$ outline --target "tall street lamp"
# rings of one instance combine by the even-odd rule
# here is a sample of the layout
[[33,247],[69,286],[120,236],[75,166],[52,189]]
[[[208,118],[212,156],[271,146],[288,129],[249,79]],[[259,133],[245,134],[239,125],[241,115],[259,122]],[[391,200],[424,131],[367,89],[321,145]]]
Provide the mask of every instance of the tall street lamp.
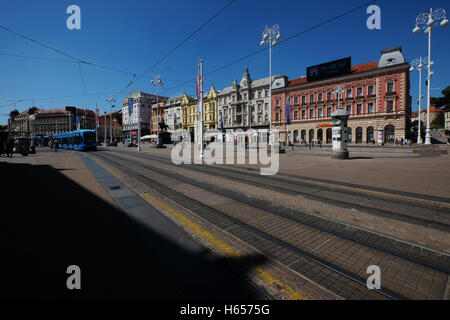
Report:
[[[112,103],[116,101],[112,96],[111,94],[107,99],[106,97],[106,101],[110,103],[111,107],[110,122],[110,140],[111,138],[110,142],[112,142],[112,106],[113,108]],[[106,123],[105,121],[105,125],[106,127]]]
[[419,70],[419,93],[418,104],[419,108],[418,115],[418,133],[417,144],[421,144],[422,143],[421,134],[421,101],[423,97],[421,92],[422,76],[423,64],[425,64],[427,60],[427,57],[420,57],[416,59],[414,59],[411,63],[410,73],[411,72],[413,72],[416,67],[418,72]]
[[449,22],[446,18],[446,13],[444,9],[438,9],[433,11],[430,7],[430,12],[420,14],[416,19],[416,27],[412,30],[414,34],[418,34],[421,30],[421,25],[427,35],[428,33],[428,61],[427,70],[428,68],[427,84],[428,88],[427,89],[428,96],[427,97],[427,124],[426,133],[425,144],[431,144],[430,127],[430,99],[431,83],[430,85],[431,78],[434,72],[431,71],[431,67],[435,63],[431,61],[431,39],[432,27],[435,26],[436,21],[442,20],[440,24],[442,27],[446,27]]
[[267,24],[262,34],[262,39],[260,43],[261,47],[264,47],[267,41],[269,44],[269,60],[270,86],[269,90],[270,104],[270,132],[272,129],[272,61],[271,63],[272,57],[272,46],[276,46],[281,39],[281,35],[280,33],[279,26],[278,25],[274,25],[270,28]]
[[157,146],[159,149],[162,145],[160,138],[160,132],[159,134],[160,129],[159,124],[160,119],[159,118],[159,108],[158,101],[159,103],[157,89],[158,85],[163,86],[163,83],[161,79],[161,75],[157,74],[159,75],[154,75],[152,81],[151,79],[151,84],[155,86],[156,99],[157,103],[156,102],[157,110]]

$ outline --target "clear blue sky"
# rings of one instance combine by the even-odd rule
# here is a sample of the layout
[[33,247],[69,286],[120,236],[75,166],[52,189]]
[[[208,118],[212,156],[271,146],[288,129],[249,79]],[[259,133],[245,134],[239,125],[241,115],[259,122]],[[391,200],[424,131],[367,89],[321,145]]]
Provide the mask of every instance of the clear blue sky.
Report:
[[[87,61],[138,74],[143,72],[229,2],[220,0],[144,0],[113,1],[99,0],[44,0],[40,1],[18,0],[1,0],[0,5],[0,25],[11,29]],[[165,86],[158,92],[169,97],[185,92],[195,94],[194,83],[170,90],[184,81],[195,78],[199,58],[204,59],[205,73],[258,50],[262,32],[266,24],[279,24],[284,39],[290,36],[366,2],[359,0],[332,1],[328,0],[303,1],[283,0],[274,1],[258,0],[238,0],[170,56],[131,87],[153,93],[155,88],[149,84],[152,74],[161,74]],[[443,0],[417,1],[396,0],[381,0],[374,3],[381,7],[381,30],[367,30],[366,24],[367,15],[364,8],[276,47],[273,52],[273,73],[286,74],[290,79],[303,76],[307,66],[351,56],[353,65],[379,60],[380,50],[400,45],[408,62],[421,55],[427,56],[427,38],[425,34],[413,35],[411,31],[414,26],[416,16],[432,8],[444,8],[450,14],[450,2]],[[109,93],[117,93],[130,82],[132,76],[81,64],[85,86],[82,82],[78,63],[60,61],[38,60],[0,55],[0,124],[7,124],[7,116],[15,105],[3,106],[17,99],[35,99],[16,103],[15,107],[21,112],[33,104],[42,108],[62,107],[68,105],[87,107],[94,110],[97,102],[102,112],[110,110],[105,100]],[[435,27],[432,40],[432,56],[435,74],[432,80],[433,95],[440,96],[440,91],[450,84],[450,65],[449,61],[450,43],[450,28]],[[212,83],[220,90],[231,84],[234,78],[240,80],[245,66],[249,67],[253,79],[268,76],[268,50],[204,78],[206,88]],[[68,58],[0,29],[0,53],[67,60]],[[81,7],[81,30],[67,30],[66,25],[66,9],[71,3]],[[411,74],[411,94],[413,98],[413,110],[417,109],[418,72]],[[120,94],[116,103],[119,107],[126,94]]]

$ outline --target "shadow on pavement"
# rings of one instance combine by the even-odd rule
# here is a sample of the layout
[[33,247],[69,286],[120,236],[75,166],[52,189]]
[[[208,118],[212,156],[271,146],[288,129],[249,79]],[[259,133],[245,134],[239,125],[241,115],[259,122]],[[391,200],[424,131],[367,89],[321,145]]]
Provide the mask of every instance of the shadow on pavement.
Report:
[[[261,299],[262,295],[223,266],[225,262],[238,266],[245,279],[250,267],[264,263],[264,258],[257,256],[238,258],[217,258],[203,252],[189,252],[146,228],[144,238],[139,227],[124,213],[78,185],[50,166],[6,163],[0,160],[1,196],[0,249],[1,255],[0,273],[2,278],[0,285],[0,299],[7,299]],[[186,262],[195,260],[195,264],[203,266],[200,270],[188,270],[190,281],[199,284],[187,286],[179,282],[149,245],[153,243],[178,259],[177,263],[188,266],[193,265]],[[81,269],[81,290],[67,290],[66,283],[69,276],[66,272],[68,265],[78,265]]]

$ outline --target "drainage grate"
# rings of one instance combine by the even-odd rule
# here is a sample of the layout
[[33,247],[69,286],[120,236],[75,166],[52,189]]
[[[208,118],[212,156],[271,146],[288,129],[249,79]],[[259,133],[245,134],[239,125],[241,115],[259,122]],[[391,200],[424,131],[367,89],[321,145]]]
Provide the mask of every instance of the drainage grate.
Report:
[[121,189],[121,186],[113,186],[109,188],[112,190],[116,190]]

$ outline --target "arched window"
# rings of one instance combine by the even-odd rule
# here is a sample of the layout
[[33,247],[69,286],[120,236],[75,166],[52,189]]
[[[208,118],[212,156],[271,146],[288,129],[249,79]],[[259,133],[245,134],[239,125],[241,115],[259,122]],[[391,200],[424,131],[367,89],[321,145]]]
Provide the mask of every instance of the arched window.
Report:
[[307,141],[306,140],[306,131],[304,128],[301,132],[301,140]]
[[371,126],[370,125],[367,129],[367,143],[372,143],[374,140],[374,128]]
[[294,130],[294,135],[293,133],[294,137],[294,142],[299,142],[299,139],[298,130]]
[[385,142],[394,142],[395,140],[395,127],[392,125],[387,125],[385,128]]
[[327,128],[326,133],[326,143],[331,143],[332,141],[332,130],[331,128]]
[[357,127],[356,130],[356,143],[362,143],[362,129],[361,127]]
[[322,129],[318,129],[317,134],[317,140],[321,142],[322,142],[323,138],[323,131]]
[[352,128],[348,127],[348,140],[347,138],[348,143],[351,143],[352,141]]
[[314,139],[314,129],[310,129],[309,132],[309,142],[311,143]]

